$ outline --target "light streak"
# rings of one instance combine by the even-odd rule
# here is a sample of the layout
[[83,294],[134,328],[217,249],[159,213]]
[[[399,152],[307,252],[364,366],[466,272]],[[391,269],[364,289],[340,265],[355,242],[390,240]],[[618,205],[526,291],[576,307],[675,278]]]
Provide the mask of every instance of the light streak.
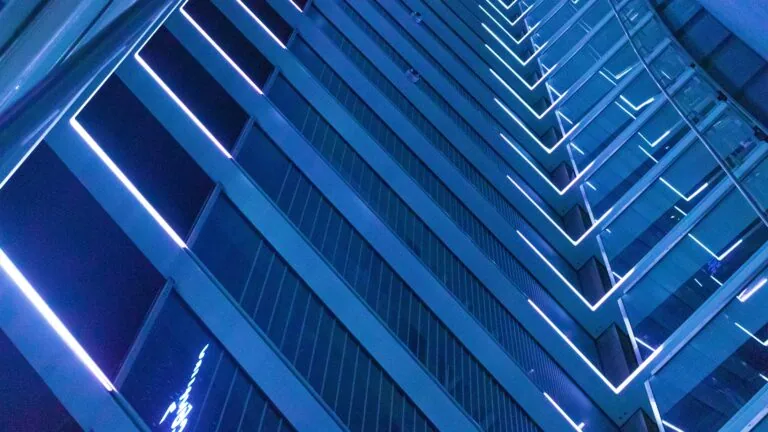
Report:
[[520,119],[509,109],[501,102],[498,99],[494,98],[496,102],[514,122],[518,124],[528,136],[532,138],[547,154],[551,154],[564,142],[568,140],[570,136],[574,134],[578,129],[580,123],[576,124],[565,134],[551,147],[546,146],[527,126],[524,122]]
[[490,69],[491,72],[512,95],[533,115],[539,120],[541,120],[548,114],[559,104],[568,93],[568,91],[563,92],[559,97],[552,101],[550,105],[541,113],[536,112],[528,103],[525,99],[520,96],[512,87],[508,85],[505,80],[498,75],[494,69]]
[[738,240],[721,254],[717,255],[697,238],[692,234],[688,233],[687,235],[696,243],[710,255],[717,260],[721,261],[724,259],[743,242],[743,238]]
[[737,327],[757,342],[764,347],[768,347],[768,339],[764,340],[764,341],[759,339],[758,337],[741,325],[740,323],[736,322],[735,325]]
[[490,33],[493,38],[514,58],[516,59],[521,66],[527,66],[549,43],[548,41],[543,43],[542,45],[536,48],[529,58],[524,61],[505,43],[484,23],[480,24],[486,31]]
[[223,154],[229,159],[233,159],[231,155],[227,150],[207,128],[178,97],[144,60],[138,53],[133,56],[139,64],[161,88],[182,110],[192,121],[209,139],[218,149]]
[[568,280],[530,241],[527,237],[518,230],[517,233],[522,239],[533,251],[574,294],[593,312],[602,306],[623,284],[634,272],[636,268],[633,268],[627,272],[624,276],[619,278],[618,282],[608,291],[594,304],[591,304],[582,294],[578,289],[571,284]]
[[286,49],[286,47],[280,39],[267,27],[265,23],[261,21],[257,15],[253,12],[240,0],[235,0],[245,11],[262,29],[266,31],[271,38],[280,46],[284,49]]
[[708,182],[703,183],[701,186],[688,196],[683,195],[680,191],[670,184],[667,180],[660,176],[659,180],[677,195],[682,199],[687,202],[691,201],[709,186]]
[[603,382],[615,394],[619,394],[662,352],[664,345],[661,345],[649,356],[621,383],[617,386],[614,386],[602,373],[570,339],[566,334],[562,332],[536,304],[528,298],[528,302],[534,309],[545,321],[566,343],[579,357]]
[[582,234],[576,241],[569,236],[540,206],[523,188],[508,175],[507,174],[507,179],[542,213],[542,214],[573,246],[577,246],[609,215],[613,211],[613,207],[609,208],[601,217],[594,221],[593,225]]
[[[505,27],[494,18],[482,5],[477,5],[498,27],[513,41],[518,45],[522,42],[528,37],[537,29],[540,24],[540,22],[529,28],[527,32],[519,39],[517,39],[511,34],[507,31]],[[511,22],[502,14],[502,15],[511,25]],[[495,8],[492,4],[490,5]]]
[[554,400],[548,393],[544,392],[545,397],[553,406],[564,419],[577,431],[582,431],[585,424],[584,422],[577,424],[575,422]]
[[737,297],[739,301],[743,303],[745,302],[765,285],[768,283],[768,278],[763,278],[751,287],[741,292]]
[[555,70],[558,65],[557,63],[550,68],[532,85],[528,83],[526,79],[525,79],[513,68],[494,50],[489,45],[485,44],[485,46],[511,73],[531,91],[535,90],[538,86],[548,78],[551,73]]
[[101,384],[108,392],[117,391],[109,379],[66,327],[63,323],[29,282],[2,249],[0,249],[0,266],[21,292],[78,359]]
[[157,211],[146,199],[126,176],[109,157],[75,118],[71,118],[70,124],[90,148],[126,188],[179,247],[186,248],[186,245],[181,238]]

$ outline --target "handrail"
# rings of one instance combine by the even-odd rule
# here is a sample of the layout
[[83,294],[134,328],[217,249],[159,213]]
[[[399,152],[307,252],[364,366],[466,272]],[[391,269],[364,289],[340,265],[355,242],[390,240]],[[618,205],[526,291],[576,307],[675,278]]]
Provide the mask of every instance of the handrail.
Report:
[[56,66],[40,81],[5,111],[0,113],[0,188],[72,105],[97,78],[105,79],[151,31],[158,27],[183,0],[152,0],[136,2],[102,29],[98,34]]
[[[628,32],[627,26],[622,19],[616,4],[616,0],[607,0],[622,30],[628,38],[628,41],[643,66],[654,83],[660,90],[670,104],[678,113],[682,119],[708,151],[755,212],[764,225],[768,226],[768,219],[752,196],[747,192],[728,166],[709,141],[698,128],[684,113],[680,106],[651,70],[649,64],[637,48],[637,45]],[[728,99],[729,105],[734,106],[732,99]],[[687,51],[683,50],[684,55],[690,58]],[[653,9],[651,5],[646,1],[648,8]],[[706,74],[702,74],[706,79]],[[695,65],[695,62],[690,62]],[[700,71],[702,70],[696,66]]]

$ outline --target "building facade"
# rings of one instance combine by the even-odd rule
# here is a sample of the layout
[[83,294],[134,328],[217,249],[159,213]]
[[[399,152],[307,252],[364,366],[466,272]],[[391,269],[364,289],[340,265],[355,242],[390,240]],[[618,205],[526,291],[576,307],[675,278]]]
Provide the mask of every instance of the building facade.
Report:
[[18,18],[19,30],[0,32],[0,55],[9,60],[34,58],[33,66],[0,77],[0,318],[0,430],[316,431],[320,430],[667,431],[768,430],[768,190],[765,122],[768,114],[768,65],[745,38],[719,22],[715,14],[694,0],[193,0],[145,2],[77,2],[89,25],[61,25],[57,40],[40,30],[57,21],[52,4],[0,2],[0,20]]

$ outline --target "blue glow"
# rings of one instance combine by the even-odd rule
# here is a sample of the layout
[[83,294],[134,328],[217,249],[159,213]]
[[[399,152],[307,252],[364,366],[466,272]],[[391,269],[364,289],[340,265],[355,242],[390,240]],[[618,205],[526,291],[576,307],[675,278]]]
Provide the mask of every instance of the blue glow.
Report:
[[756,283],[751,287],[746,289],[740,293],[737,297],[740,302],[744,303],[764,286],[768,283],[768,278],[762,278]]
[[207,350],[209,346],[207,343],[202,349],[198,356],[195,366],[185,389],[181,396],[170,404],[163,415],[158,424],[163,424],[170,414],[175,414],[174,419],[170,426],[172,432],[181,432],[186,428],[193,405],[189,400],[196,377],[200,370]]

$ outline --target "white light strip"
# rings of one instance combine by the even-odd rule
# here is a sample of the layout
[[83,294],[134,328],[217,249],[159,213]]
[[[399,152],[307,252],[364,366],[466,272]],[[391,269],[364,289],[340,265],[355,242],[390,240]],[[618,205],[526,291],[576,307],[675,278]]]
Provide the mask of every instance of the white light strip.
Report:
[[543,393],[545,397],[553,406],[564,419],[577,431],[582,431],[586,423],[582,422],[577,425],[574,420],[560,407],[548,393],[544,392]]
[[1,248],[0,250],[0,266],[39,313],[80,361],[101,384],[108,392],[116,391],[115,387],[94,361],[42,298],[18,269]]
[[655,163],[658,163],[658,160],[655,158],[646,150],[641,146],[638,146],[639,149]]
[[193,26],[209,43],[235,70],[252,88],[260,94],[264,93],[251,79],[228,55],[204,30],[185,10],[181,9],[180,12]]
[[697,238],[692,234],[688,233],[687,235],[696,243],[710,255],[718,261],[722,261],[724,259],[735,249],[743,242],[743,239],[740,239],[737,241],[720,255],[716,255],[712,250],[705,245]]
[[520,102],[525,106],[527,110],[539,120],[541,120],[555,108],[563,99],[568,93],[568,91],[565,91],[557,98],[541,113],[536,112],[528,103],[525,99],[521,97],[518,93],[507,84],[505,80],[498,75],[493,69],[490,69],[491,72],[512,95]]
[[37,147],[37,145],[30,147],[22,157],[14,166],[8,173],[5,178],[0,181],[0,189],[2,189],[28,158]]
[[253,12],[240,0],[235,0],[246,12],[254,21],[256,21],[259,26],[268,33],[275,42],[284,49],[286,49],[286,47],[280,39],[261,21],[257,15]]
[[[531,35],[538,27],[542,23],[539,22],[529,28],[523,36],[519,39],[516,38],[506,30],[506,28],[500,23],[481,5],[477,5],[498,27],[514,42],[518,45]],[[511,20],[510,22],[502,13],[502,17],[508,22],[512,24]],[[497,8],[497,12],[501,13],[500,12]],[[492,4],[490,5],[495,8]]]
[[737,321],[734,325],[743,331],[745,333],[764,347],[768,347],[768,339],[764,340],[766,341],[761,340],[755,335],[740,324]]
[[747,301],[747,300],[764,286],[768,283],[768,278],[763,278],[751,287],[741,292],[737,297],[738,300],[743,303]]
[[629,101],[624,95],[620,95],[620,99],[624,101],[628,106],[636,112],[640,111],[643,108],[648,105],[649,105],[655,101],[655,98],[653,97],[641,103],[640,105],[636,106]]
[[759,373],[759,375],[761,378],[767,382],[768,382],[768,377],[764,375],[761,373]]
[[638,134],[652,149],[656,146],[661,142],[668,136],[669,136],[671,132],[672,131],[668,129],[657,139],[653,142],[651,142],[640,132],[638,132]]
[[508,45],[501,40],[485,23],[481,23],[482,27],[491,34],[494,39],[500,44],[501,44],[504,49],[523,66],[527,66],[549,43],[548,41],[543,43],[542,45],[536,48],[529,58],[524,61],[512,50],[510,49]]
[[133,56],[139,64],[161,88],[182,110],[193,122],[209,139],[218,149],[223,154],[229,159],[233,159],[231,155],[227,150],[213,135],[207,128],[178,97],[155,72],[140,56],[138,52]]
[[651,346],[642,340],[636,337],[633,339],[640,345],[646,348],[651,351],[655,351],[655,348]]
[[685,431],[674,425],[673,425],[665,420],[662,420],[662,424],[666,427],[670,428],[671,429],[675,432],[685,432]]
[[527,126],[527,125],[502,103],[498,99],[494,98],[495,102],[501,107],[510,118],[521,127],[526,134],[530,137],[548,154],[552,153],[575,132],[579,129],[580,123],[577,123],[565,134],[551,147],[546,146]]
[[75,118],[71,118],[70,124],[78,134],[106,166],[139,202],[152,217],[180,248],[186,248],[186,245],[182,239],[156,210],[146,199],[126,176],[101,148],[90,135]]
[[303,11],[301,7],[292,0],[289,0],[290,2],[298,11],[303,13]]
[[601,222],[613,211],[613,207],[609,208],[601,217],[594,221],[593,225],[582,234],[577,240],[573,240],[539,205],[531,196],[508,175],[507,174],[507,179],[528,199],[561,234],[574,246],[578,246]]
[[535,170],[535,171],[546,183],[550,185],[553,190],[558,193],[559,196],[562,196],[569,191],[572,186],[578,183],[594,164],[594,161],[589,163],[582,172],[576,175],[563,189],[559,189],[529,158],[502,133],[500,133],[501,138],[522,158],[526,161],[527,164]]
[[686,202],[690,202],[692,200],[697,196],[710,185],[706,182],[703,184],[696,190],[688,196],[683,195],[680,191],[673,186],[666,180],[662,176],[658,179],[664,184],[671,190]]
[[687,213],[685,212],[676,205],[672,207],[674,208],[674,209],[684,216],[687,216]]
[[[534,4],[527,6],[525,10],[521,12],[521,14],[517,16],[514,21],[509,20],[509,18],[492,3],[491,0],[485,0],[503,19],[513,27],[525,17],[529,11],[533,8]],[[537,27],[540,23],[537,23],[533,28]]]
[[570,146],[579,153],[584,156],[586,155],[584,151],[579,148],[573,141],[572,143],[571,141]]
[[714,281],[718,286],[722,286],[724,284],[712,275],[709,275],[710,279]]
[[637,376],[662,352],[664,345],[662,344],[633,371],[619,386],[614,386],[591,361],[587,358],[585,354],[581,352],[565,333],[562,332],[532,300],[528,299],[528,302],[534,309],[547,323],[586,364],[615,394],[621,393],[631,382]]
[[527,237],[518,230],[517,233],[522,239],[533,251],[555,274],[593,313],[596,310],[605,303],[607,299],[611,297],[614,292],[619,289],[628,278],[630,276],[634,273],[635,269],[634,267],[627,272],[624,276],[617,276],[618,280],[616,284],[612,286],[610,290],[605,293],[594,305],[589,302],[576,287],[573,286],[568,280],[535,246]]
[[555,64],[549,69],[532,85],[531,85],[513,68],[495,51],[489,45],[485,44],[485,46],[506,68],[521,82],[531,91],[535,90],[538,86],[548,78],[551,73],[555,70],[558,65],[557,63]]

